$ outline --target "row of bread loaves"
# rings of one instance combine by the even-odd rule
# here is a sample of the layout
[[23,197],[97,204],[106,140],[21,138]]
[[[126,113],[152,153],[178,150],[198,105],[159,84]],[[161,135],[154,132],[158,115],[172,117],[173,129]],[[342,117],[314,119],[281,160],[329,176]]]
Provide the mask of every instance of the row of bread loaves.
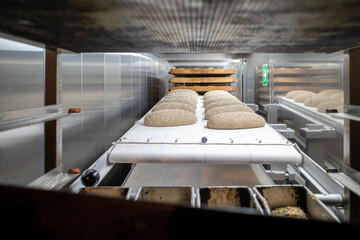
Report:
[[144,120],[144,124],[148,126],[155,127],[160,127],[179,126],[195,124],[197,121],[196,113],[197,101],[198,94],[195,91],[186,89],[171,90],[152,110],[152,112],[147,115]]
[[286,98],[294,99],[294,102],[302,103],[306,106],[311,107],[316,107],[318,112],[325,113],[327,109],[334,109],[338,111],[338,112],[342,112],[343,105],[344,99],[344,94],[343,90],[337,89],[326,89],[328,90],[323,90],[318,93],[313,92],[304,90],[297,90],[291,91],[286,94]]
[[243,129],[261,127],[265,126],[265,120],[260,116],[254,112],[254,111],[228,92],[220,90],[216,90],[214,91],[210,91],[204,94],[205,120],[207,120],[207,127],[214,129]]

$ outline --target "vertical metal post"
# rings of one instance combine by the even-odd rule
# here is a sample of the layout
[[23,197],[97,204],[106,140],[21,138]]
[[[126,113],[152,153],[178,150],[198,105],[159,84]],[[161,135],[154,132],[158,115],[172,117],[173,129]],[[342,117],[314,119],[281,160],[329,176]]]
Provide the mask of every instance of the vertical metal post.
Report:
[[[57,50],[52,48],[46,47],[45,54],[45,105],[53,105],[57,104],[57,93],[58,89],[57,84]],[[45,173],[53,169],[59,165],[57,159],[57,119],[52,121],[46,122],[44,123],[45,155],[45,162],[44,167]]]
[[[360,172],[360,160],[359,162],[360,154],[360,137],[360,122],[351,120],[345,120],[344,133],[344,164],[355,170]],[[349,83],[345,85],[345,105],[355,105],[360,106],[360,96],[359,92],[360,86],[360,48],[356,48],[349,51]],[[347,216],[346,216],[349,221],[360,221],[360,197],[353,193],[348,190],[346,190],[347,197],[349,198],[349,203],[347,207]]]

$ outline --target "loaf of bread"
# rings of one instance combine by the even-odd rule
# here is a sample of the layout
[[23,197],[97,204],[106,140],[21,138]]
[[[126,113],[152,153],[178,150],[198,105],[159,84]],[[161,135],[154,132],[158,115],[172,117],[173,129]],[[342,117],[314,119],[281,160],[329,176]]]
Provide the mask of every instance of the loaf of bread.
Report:
[[168,94],[183,93],[188,93],[193,95],[197,97],[198,95],[199,94],[195,91],[190,89],[174,89],[176,90],[171,90]]
[[316,107],[321,103],[325,102],[326,101],[332,100],[333,99],[328,97],[322,96],[317,95],[315,96],[311,96],[304,101],[304,105],[310,107]]
[[304,92],[306,93],[302,93],[298,95],[293,99],[295,102],[304,103],[306,99],[307,99],[312,96],[316,96],[318,94],[311,92]]
[[323,90],[318,93],[319,94],[324,95],[328,97],[330,97],[330,95],[331,95],[338,92],[342,92],[344,90],[336,89],[326,89],[328,90]]
[[153,112],[156,111],[167,109],[181,109],[189,111],[195,114],[196,112],[196,110],[190,105],[185,103],[179,102],[164,102],[156,105],[152,110]]
[[197,106],[197,99],[196,101],[193,99],[184,97],[176,96],[172,96],[170,97],[168,96],[166,97],[158,103],[174,102],[178,102],[185,103],[192,106],[195,110]]
[[253,128],[262,127],[266,124],[264,118],[257,114],[252,112],[227,112],[225,113],[220,113],[213,116],[209,118],[207,122],[207,126],[208,128],[217,129],[242,129]]
[[317,106],[317,111],[321,113],[326,113],[326,110],[337,110],[339,112],[343,112],[343,107],[342,109],[343,104],[342,102],[334,100],[330,100],[322,103]]
[[330,98],[333,98],[339,100],[343,102],[344,100],[344,92],[337,92],[332,94],[331,93]]
[[295,90],[288,92],[285,96],[286,98],[293,99],[298,95],[304,93],[308,92],[310,91],[302,90]]
[[193,91],[194,90],[184,89],[176,89],[178,90],[173,90],[168,93],[167,96],[178,95],[190,95],[195,98],[199,97],[198,96],[197,92]]
[[217,107],[231,105],[237,105],[235,104],[241,105],[245,105],[245,104],[236,99],[234,100],[229,100],[225,101],[215,102],[208,104],[205,108],[205,113],[209,111],[211,109]]
[[166,95],[166,98],[187,98],[197,102],[198,97],[197,96],[187,92],[180,92],[176,93],[172,93],[174,94],[168,93],[170,94]]
[[234,100],[241,101],[236,98],[236,97],[232,95],[228,95],[228,96],[213,97],[209,98],[208,99],[204,101],[204,107],[205,107],[210,104],[214,102],[226,101],[230,101]]
[[195,124],[197,122],[197,118],[196,115],[188,111],[180,109],[163,109],[165,110],[161,110],[149,113],[145,118],[143,123],[147,126],[156,127],[161,127],[178,126]]
[[215,115],[220,113],[231,112],[254,112],[252,109],[245,105],[242,105],[236,104],[234,105],[229,105],[225,106],[215,107],[206,112],[204,117],[206,121],[207,120],[211,117]]
[[231,96],[232,95],[228,92],[223,90],[215,90],[207,92],[206,92],[203,97],[204,101],[205,101],[210,98],[213,97],[227,96]]

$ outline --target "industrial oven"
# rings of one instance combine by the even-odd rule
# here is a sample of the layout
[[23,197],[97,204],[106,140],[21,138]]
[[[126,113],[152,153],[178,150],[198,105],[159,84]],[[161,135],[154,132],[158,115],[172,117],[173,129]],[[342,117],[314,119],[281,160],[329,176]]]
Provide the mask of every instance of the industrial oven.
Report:
[[[22,6],[15,3],[5,3],[0,13],[0,181],[3,194],[2,206],[10,206],[3,211],[11,215],[25,209],[25,224],[34,221],[34,230],[57,232],[57,236],[63,236],[52,227],[68,217],[75,210],[73,231],[80,231],[81,214],[93,224],[94,234],[104,230],[99,222],[113,222],[122,232],[107,229],[109,236],[145,236],[162,237],[174,234],[224,234],[222,230],[234,233],[232,229],[234,223],[295,226],[300,223],[323,230],[329,228],[355,229],[359,222],[360,187],[357,138],[359,117],[358,84],[360,56],[359,43],[358,1],[328,1],[320,2],[308,1],[306,6],[297,2],[275,1],[165,1],[160,5],[152,1],[116,1],[106,2],[68,0],[46,3],[26,1]],[[266,121],[263,127],[221,130],[208,128],[205,117],[204,95],[212,91],[226,91]],[[188,89],[197,93],[197,103],[195,109],[196,123],[184,126],[148,127],[144,120],[171,92],[179,89]],[[341,90],[336,107],[319,108],[289,96],[296,91],[319,96],[323,90]],[[306,214],[307,220],[275,216],[278,208],[285,214],[300,210]],[[57,208],[63,211],[46,225],[44,212],[53,213]],[[217,228],[211,224],[222,218]],[[178,228],[185,218],[188,225]],[[97,217],[91,218],[91,210],[95,211]]]

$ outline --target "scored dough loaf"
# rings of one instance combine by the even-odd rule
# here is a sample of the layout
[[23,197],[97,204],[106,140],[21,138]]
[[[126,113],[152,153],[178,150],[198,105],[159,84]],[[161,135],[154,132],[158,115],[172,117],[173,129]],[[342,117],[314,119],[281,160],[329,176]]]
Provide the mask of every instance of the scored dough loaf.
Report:
[[232,100],[228,101],[230,100],[225,101],[215,102],[208,104],[205,108],[205,113],[209,111],[211,109],[215,107],[225,106],[230,105],[234,105],[236,104],[241,105],[245,105],[245,104],[236,99],[234,100]]
[[217,129],[242,129],[253,128],[262,127],[266,124],[264,118],[257,114],[252,112],[227,112],[225,113],[220,113],[213,116],[208,119],[207,126],[208,128]]
[[329,97],[333,94],[338,92],[342,92],[344,90],[336,89],[326,89],[328,90],[323,90],[318,93],[319,94],[324,95],[328,97]]
[[193,100],[196,101],[197,101],[198,97],[197,96],[187,92],[179,92],[175,93],[170,93],[167,95],[165,96],[169,98],[174,97],[188,98]]
[[310,96],[309,98],[304,101],[304,105],[310,107],[316,107],[321,103],[325,102],[326,101],[332,100],[331,98],[323,96]]
[[207,112],[205,114],[205,120],[207,120],[211,117],[219,113],[232,112],[254,112],[251,108],[245,105],[241,105],[238,104],[234,105],[229,105],[225,106],[215,107],[211,109]]
[[223,90],[214,90],[212,91],[206,92],[203,97],[204,101],[208,99],[213,97],[226,96],[230,96],[232,95],[228,92]]
[[144,119],[144,123],[146,126],[159,127],[178,126],[195,124],[197,122],[197,118],[196,115],[188,111],[180,109],[163,109],[165,110],[161,110],[149,113]]
[[318,94],[311,92],[305,92],[307,93],[302,93],[298,95],[293,99],[295,102],[304,103],[306,99],[307,99],[312,96],[316,96]]
[[155,106],[152,111],[157,111],[167,109],[181,109],[189,111],[195,114],[196,112],[196,110],[190,105],[185,103],[179,102],[163,102],[165,103],[160,103]]
[[168,96],[166,97],[162,100],[161,99],[160,103],[171,102],[180,102],[185,103],[191,105],[195,110],[197,106],[197,101],[194,100],[194,99],[177,96],[176,96],[168,97]]
[[339,112],[343,112],[343,107],[342,109],[343,103],[339,101],[331,100],[332,101],[327,101],[322,103],[317,106],[317,111],[322,113],[326,113],[326,110],[329,109],[335,109]]
[[197,98],[198,97],[198,93],[196,91],[188,89],[175,89],[177,90],[172,90],[167,94],[169,95],[184,94],[189,94]]
[[337,92],[332,94],[331,93],[330,98],[334,98],[339,100],[343,102],[344,100],[344,92]]
[[204,101],[204,107],[205,107],[209,104],[215,102],[226,101],[230,100],[228,101],[236,100],[241,101],[239,100],[234,96],[230,95],[229,96],[225,96],[215,97],[210,98]]
[[294,90],[289,92],[284,96],[287,98],[293,99],[294,98],[298,95],[304,93],[308,92],[310,91],[302,90]]

